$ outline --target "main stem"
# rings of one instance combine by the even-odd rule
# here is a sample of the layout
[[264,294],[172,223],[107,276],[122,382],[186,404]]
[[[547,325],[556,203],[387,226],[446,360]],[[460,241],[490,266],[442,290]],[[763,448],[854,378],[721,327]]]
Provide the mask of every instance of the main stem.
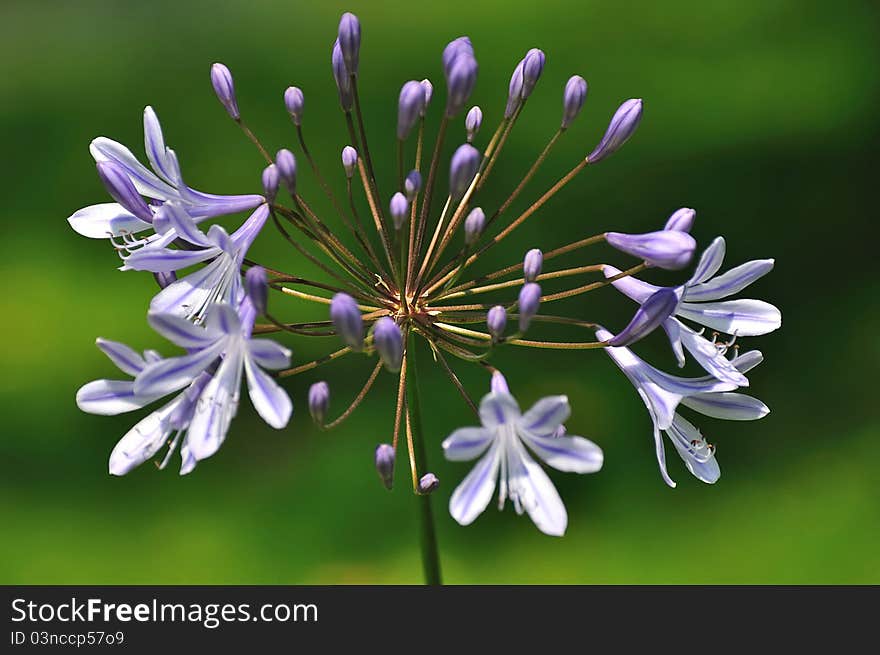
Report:
[[[418,471],[423,474],[428,470],[425,450],[424,433],[422,428],[419,378],[417,370],[416,339],[414,334],[411,330],[408,339],[406,362],[408,367],[407,401],[411,420],[414,455]],[[422,559],[426,585],[442,585],[439,552],[430,494],[417,495],[419,505]]]

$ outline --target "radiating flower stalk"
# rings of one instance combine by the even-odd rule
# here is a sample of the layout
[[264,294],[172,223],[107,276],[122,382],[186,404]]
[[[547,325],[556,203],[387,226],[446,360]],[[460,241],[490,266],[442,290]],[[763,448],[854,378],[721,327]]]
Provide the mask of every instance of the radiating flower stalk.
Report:
[[[393,178],[379,179],[368,139],[359,93],[361,26],[354,14],[344,14],[330,55],[347,142],[341,153],[340,185],[320,171],[306,144],[305,92],[292,85],[282,95],[296,135],[295,147],[269,151],[244,121],[230,70],[219,63],[211,68],[211,83],[223,107],[264,159],[261,195],[214,195],[195,191],[184,182],[175,152],[166,146],[156,113],[148,107],[143,115],[148,169],[125,146],[102,137],[91,143],[100,178],[115,202],[86,207],[68,218],[75,231],[92,238],[110,238],[126,269],[152,272],[160,287],[147,313],[150,326],[186,353],[168,357],[99,338],[98,345],[131,380],[97,380],[77,392],[78,405],[87,412],[113,414],[136,410],[174,393],[172,399],[137,423],[112,450],[109,472],[119,476],[157,455],[160,469],[179,451],[183,475],[218,450],[237,411],[242,375],[255,409],[272,428],[284,429],[293,411],[290,397],[278,382],[355,356],[372,360],[363,388],[334,416],[329,382],[316,382],[305,393],[311,417],[323,430],[338,427],[365,400],[383,369],[398,378],[385,439],[373,452],[380,484],[393,488],[398,459],[407,461],[413,494],[419,496],[426,581],[440,583],[440,566],[430,495],[441,482],[428,466],[427,451],[437,445],[425,433],[418,385],[430,361],[452,384],[480,423],[454,431],[441,445],[449,461],[479,460],[450,497],[449,513],[464,526],[484,511],[497,488],[499,509],[508,499],[546,534],[563,535],[568,523],[566,509],[540,462],[564,472],[591,473],[602,468],[603,452],[594,442],[566,433],[571,410],[564,394],[540,399],[523,414],[504,376],[489,361],[497,349],[605,350],[635,386],[654,423],[655,450],[663,479],[672,487],[661,433],[666,434],[692,474],[710,484],[720,477],[714,448],[678,410],[682,406],[711,417],[735,420],[759,419],[769,411],[762,402],[734,390],[749,385],[745,373],[763,359],[756,350],[738,354],[741,338],[768,333],[781,325],[781,315],[773,305],[755,300],[725,300],[771,270],[774,260],[752,261],[717,276],[726,244],[720,236],[704,252],[693,275],[682,286],[657,287],[634,277],[655,267],[677,271],[688,266],[698,245],[690,233],[696,213],[687,207],[674,213],[662,229],[638,234],[602,231],[562,246],[530,250],[502,269],[476,275],[476,265],[579,175],[613,155],[630,139],[642,119],[642,99],[626,100],[614,114],[600,143],[518,214],[512,208],[578,116],[587,98],[587,82],[575,75],[564,85],[561,123],[519,181],[493,179],[508,195],[498,208],[481,205],[479,198],[542,76],[546,55],[531,48],[513,70],[503,113],[493,131],[483,131],[484,111],[469,104],[478,75],[474,48],[467,36],[452,40],[442,53],[446,104],[431,107],[435,87],[427,79],[404,82],[399,95],[394,151]],[[553,311],[560,300],[578,298],[612,285],[639,305],[629,320],[610,319],[607,323]],[[691,379],[663,373],[636,356],[629,347],[661,326],[681,367],[687,351],[708,375]],[[335,338],[339,345],[317,360],[292,363],[290,349],[260,335]],[[259,265],[247,256],[252,242],[274,232],[294,250],[289,264]],[[584,263],[583,253],[604,243],[636,260],[622,270],[606,263]],[[302,158],[333,211],[324,216],[296,185],[302,170]],[[456,367],[470,364],[486,372],[488,392],[478,399],[460,381]],[[555,325],[588,335],[576,341],[548,340],[531,334]],[[203,221],[245,211],[251,214],[231,234],[217,222],[203,229]],[[326,320],[296,321],[297,302],[325,306]],[[322,272],[322,279],[307,279],[296,272],[307,262]],[[441,115],[433,144],[428,129],[430,114]],[[574,266],[556,266],[566,254],[577,258]],[[464,114],[462,132],[453,124]]]

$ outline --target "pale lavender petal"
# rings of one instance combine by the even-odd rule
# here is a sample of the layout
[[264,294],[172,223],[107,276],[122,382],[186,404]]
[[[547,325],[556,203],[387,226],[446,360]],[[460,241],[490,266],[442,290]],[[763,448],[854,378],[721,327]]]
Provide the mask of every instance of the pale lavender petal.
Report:
[[452,461],[469,461],[479,456],[488,448],[494,437],[494,431],[481,427],[464,427],[456,430],[441,443],[446,459]]
[[679,316],[721,332],[739,336],[756,336],[766,334],[781,327],[781,312],[773,305],[764,301],[749,299],[734,300],[708,303],[681,303],[677,312]]
[[571,411],[567,396],[563,395],[543,397],[533,405],[522,417],[517,424],[520,429],[530,434],[543,437],[552,435],[562,423],[569,418]]
[[678,304],[679,299],[675,289],[668,287],[660,289],[639,306],[633,317],[626,327],[610,340],[609,344],[615,347],[629,345],[643,338],[652,332],[670,317]]
[[150,304],[150,311],[160,313],[172,313],[189,316],[197,314],[215,294],[214,290],[220,287],[228,268],[228,258],[222,256],[205,266],[182,278],[161,290],[153,299]]
[[714,275],[720,269],[725,255],[726,247],[725,241],[723,237],[717,237],[706,249],[703,253],[693,275],[687,285],[694,285],[702,283],[706,281]]
[[179,173],[176,168],[176,162],[169,158],[162,130],[157,116],[152,107],[147,106],[144,111],[144,125],[145,151],[150,164],[155,172],[169,184],[174,184]]
[[685,365],[685,360],[681,338],[681,323],[673,317],[664,321],[663,326],[671,345],[674,354],[680,368]]
[[[649,405],[649,410],[653,423],[653,435],[655,443],[655,453],[662,478],[667,485],[671,488],[675,488],[677,485],[675,481],[671,479],[667,471],[665,450],[660,429],[657,420]],[[671,419],[668,424],[671,425],[672,421]]]
[[757,420],[767,415],[771,410],[761,401],[753,397],[744,394],[733,392],[718,392],[720,393],[699,394],[683,399],[682,404],[707,416],[727,420]]
[[158,212],[167,220],[178,236],[192,244],[204,248],[212,248],[214,245],[198,227],[193,219],[179,203],[175,201],[170,201],[162,206]]
[[149,312],[147,318],[148,322],[155,331],[173,343],[185,349],[199,349],[208,347],[226,335],[216,329],[197,325],[177,315],[166,313]]
[[239,256],[243,256],[250,246],[265,224],[269,213],[268,205],[263,204],[258,207],[255,210],[243,224],[231,235],[230,239],[235,245],[239,252]]
[[72,214],[67,220],[71,227],[80,235],[90,238],[107,238],[127,233],[132,234],[152,229],[152,225],[136,217],[117,203],[102,203],[85,207]]
[[200,263],[217,256],[219,249],[213,248],[192,251],[153,247],[148,246],[136,250],[125,258],[125,264],[129,269],[143,271],[160,272],[176,271]]
[[751,350],[743,353],[731,360],[734,366],[742,373],[746,373],[758,365],[763,361],[763,356],[761,352],[757,350]]
[[748,379],[740,372],[734,366],[714,344],[684,325],[680,325],[680,337],[683,345],[703,369],[719,380],[729,382],[741,386],[749,386]]
[[541,532],[553,536],[563,536],[567,526],[567,511],[554,485],[541,466],[534,461],[518,439],[513,439],[507,451],[507,475],[508,495],[519,512],[525,510]]
[[143,418],[124,435],[116,445],[111,453],[109,460],[109,471],[111,475],[121,476],[126,474],[155,455],[162,447],[173,430],[168,418],[179,402],[178,397],[161,408]]
[[[617,290],[638,303],[643,303],[661,288],[630,276],[625,276],[611,283]],[[610,278],[623,272],[614,266],[604,265],[602,270],[606,278]]]
[[579,473],[592,473],[601,469],[603,462],[603,452],[596,444],[580,436],[539,436],[535,434],[520,431],[520,436],[536,455],[548,465],[560,471]]
[[233,349],[225,358],[198,400],[196,409],[187,433],[187,444],[192,455],[198,460],[206,459],[217,451],[225,439],[232,419],[237,411],[243,362],[243,353],[241,349]]
[[154,364],[149,364],[135,380],[134,385],[135,390],[138,395],[164,395],[180,389],[190,383],[220,356],[226,341],[222,339],[217,341],[208,347],[188,355],[164,359]]
[[105,161],[113,161],[118,163],[126,169],[135,187],[141,194],[154,199],[165,200],[177,197],[177,193],[174,188],[161,180],[153,173],[140,163],[130,150],[118,142],[102,137],[98,137],[91,142],[90,151],[96,162]]
[[76,395],[77,406],[84,412],[101,415],[115,415],[139,409],[155,400],[157,396],[135,395],[132,381],[109,380],[103,379],[90,382],[79,389]]
[[277,429],[282,429],[288,422],[292,412],[292,403],[287,393],[268,375],[258,367],[248,355],[244,360],[250,399],[254,407],[267,424]]
[[460,525],[469,525],[486,509],[492,497],[495,488],[502,451],[496,439],[485,455],[478,462],[471,471],[457,487],[450,498],[449,509],[451,515]]
[[483,426],[487,428],[493,428],[497,426],[515,421],[520,418],[520,409],[516,401],[512,395],[501,393],[490,393],[483,397],[480,406],[479,413]]
[[271,369],[282,369],[290,366],[291,351],[274,341],[267,339],[250,339],[248,342],[248,349],[251,356],[257,364],[264,368]]
[[683,299],[687,301],[701,301],[716,300],[730,296],[742,290],[772,270],[775,260],[771,259],[750,261],[734,268],[701,284],[686,287]]
[[186,198],[191,205],[187,209],[188,213],[195,218],[205,218],[237,213],[254,209],[265,202],[265,198],[260,195],[216,195],[201,192],[185,186]]
[[[667,434],[689,471],[700,480],[706,483],[713,484],[720,478],[720,469],[714,454],[707,449],[700,433],[694,426],[681,416],[677,415]],[[695,442],[699,444],[703,444],[703,448],[698,452]]]
[[211,306],[207,316],[207,325],[213,328],[215,328],[228,335],[237,335],[241,333],[241,323],[238,314],[229,304],[219,303]]
[[119,342],[98,338],[96,344],[120,370],[132,376],[136,376],[146,365],[144,358],[138,353],[128,346]]

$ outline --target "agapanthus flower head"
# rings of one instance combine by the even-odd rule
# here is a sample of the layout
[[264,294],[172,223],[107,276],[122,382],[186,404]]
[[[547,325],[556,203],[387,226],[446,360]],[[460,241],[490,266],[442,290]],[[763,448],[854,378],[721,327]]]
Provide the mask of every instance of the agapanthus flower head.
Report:
[[[467,108],[475,92],[478,68],[471,39],[462,36],[447,44],[441,59],[448,97],[438,126],[431,125],[426,111],[434,90],[428,79],[406,81],[399,94],[397,128],[384,136],[397,146],[390,167],[380,167],[374,158],[386,149],[371,149],[359,88],[361,24],[352,13],[341,17],[330,63],[343,113],[335,142],[345,143],[335,177],[323,176],[302,121],[304,96],[297,86],[283,91],[285,108],[296,128],[297,144],[272,156],[239,113],[231,73],[219,63],[211,69],[214,92],[262,158],[262,195],[213,195],[194,190],[183,181],[176,152],[167,147],[154,110],[143,112],[147,168],[123,145],[101,137],[90,148],[112,202],[85,207],[68,219],[75,230],[89,237],[110,238],[123,261],[122,270],[150,271],[160,288],[150,303],[149,324],[186,353],[168,357],[100,339],[97,345],[131,380],[98,380],[82,387],[76,398],[82,410],[106,415],[137,410],[168,396],[163,405],[138,422],[111,452],[110,472],[121,475],[169,446],[160,467],[179,451],[184,474],[218,450],[238,409],[243,377],[256,412],[273,428],[286,427],[293,404],[279,382],[347,358],[368,361],[373,370],[340,415],[330,418],[330,386],[323,380],[307,387],[308,409],[320,429],[334,429],[352,415],[383,375],[395,376],[396,395],[373,460],[383,485],[391,490],[398,449],[405,450],[413,491],[428,509],[439,481],[426,462],[436,438],[433,420],[423,421],[418,389],[423,375],[445,375],[481,425],[454,431],[442,444],[449,460],[479,460],[452,494],[449,509],[456,522],[469,524],[485,509],[497,488],[500,507],[507,499],[547,534],[562,535],[568,522],[566,509],[538,460],[562,471],[595,472],[602,466],[603,453],[594,443],[568,433],[569,404],[565,395],[546,397],[522,414],[504,375],[490,363],[498,350],[564,350],[573,358],[585,351],[604,349],[635,386],[654,424],[655,450],[664,480],[673,485],[665,467],[664,433],[696,478],[713,483],[720,475],[713,448],[680,412],[686,408],[716,419],[754,420],[769,412],[762,402],[735,390],[750,383],[744,374],[762,358],[755,350],[738,356],[741,339],[779,328],[780,311],[765,301],[728,299],[773,268],[773,260],[755,260],[718,275],[726,244],[720,237],[708,245],[688,280],[661,288],[636,277],[652,267],[676,270],[689,266],[696,246],[693,209],[682,208],[670,216],[662,230],[627,234],[600,224],[596,232],[560,246],[557,222],[547,221],[533,249],[509,253],[508,266],[484,271],[487,255],[592,164],[605,160],[631,137],[642,118],[642,100],[626,100],[615,113],[598,145],[514,217],[515,202],[536,184],[538,168],[551,165],[551,152],[584,105],[588,86],[581,76],[570,76],[564,90],[562,123],[529,165],[512,164],[506,171],[525,171],[518,181],[494,174],[512,133],[527,117],[526,104],[547,64],[543,50],[531,48],[515,67],[507,88],[507,101],[484,147],[472,145],[488,113],[473,105],[464,119],[467,141],[449,154],[454,118]],[[709,374],[699,378],[676,377],[649,365],[628,347],[662,326],[681,366],[686,350]],[[599,304],[580,302],[583,295],[612,285],[639,305],[602,324],[626,327],[612,335],[591,315]],[[300,339],[332,337],[329,351],[291,366],[291,351],[261,333]],[[638,260],[627,268],[584,260],[583,252],[602,241]],[[466,364],[490,375],[489,394],[475,402],[456,370]],[[255,262],[256,238],[278,237],[296,253],[264,263]],[[551,330],[587,331],[587,337],[564,341],[543,337]],[[315,303],[323,314],[295,316],[298,302]],[[315,178],[298,188],[298,173]],[[482,191],[487,184],[499,185],[488,197]],[[209,219],[247,212],[219,223]],[[705,335],[702,327],[730,336]]]

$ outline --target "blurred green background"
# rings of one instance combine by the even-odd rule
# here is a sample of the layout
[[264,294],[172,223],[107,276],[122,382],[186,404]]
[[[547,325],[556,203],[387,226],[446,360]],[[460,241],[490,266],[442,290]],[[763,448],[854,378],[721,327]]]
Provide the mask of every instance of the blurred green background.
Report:
[[[447,40],[466,33],[472,37],[481,69],[474,97],[487,116],[479,142],[485,144],[504,105],[510,70],[530,46],[547,51],[546,70],[480,202],[491,209],[504,199],[559,123],[561,88],[570,74],[581,73],[591,85],[585,110],[515,207],[523,208],[592,148],[620,100],[644,97],[645,115],[637,135],[620,153],[579,178],[494,253],[494,264],[514,263],[529,246],[547,249],[602,230],[655,230],[671,211],[686,204],[699,212],[694,234],[703,246],[720,233],[728,238],[728,266],[753,258],[776,257],[777,269],[750,290],[784,310],[783,330],[751,342],[767,359],[751,376],[753,390],[773,411],[757,423],[697,422],[717,448],[723,476],[713,487],[692,479],[669,447],[675,491],[663,485],[655,463],[649,418],[630,385],[602,353],[501,352],[497,359],[523,405],[549,393],[568,393],[575,411],[568,429],[596,440],[606,452],[606,465],[596,476],[551,473],[569,509],[569,532],[562,540],[541,535],[527,518],[490,509],[469,529],[453,523],[444,506],[468,466],[443,462],[438,444],[451,429],[473,421],[455,391],[421,353],[431,467],[443,481],[435,497],[446,580],[454,583],[880,583],[879,423],[875,397],[880,349],[871,330],[878,325],[876,174],[878,23],[874,3],[745,0],[740,2],[479,2],[457,3],[327,2],[6,2],[0,7],[0,131],[3,145],[2,336],[0,472],[0,583],[412,583],[421,581],[415,509],[402,460],[394,493],[384,492],[371,465],[374,445],[391,437],[394,377],[387,374],[353,420],[329,434],[314,430],[303,402],[308,383],[327,377],[339,412],[371,367],[358,357],[288,382],[297,409],[288,430],[276,432],[261,422],[245,400],[224,448],[185,479],[147,464],[123,479],[108,476],[107,457],[116,440],[141,416],[97,417],[78,412],[73,397],[80,384],[116,371],[92,343],[98,335],[169,352],[143,321],[154,285],[149,275],[119,272],[110,246],[75,235],[64,219],[79,207],[106,200],[86,146],[98,134],[116,138],[142,156],[141,111],[152,104],[192,186],[218,193],[258,192],[261,159],[216,103],[207,77],[210,63],[223,60],[234,72],[243,114],[272,150],[295,142],[280,96],[289,83],[306,91],[306,136],[324,171],[342,188],[338,152],[347,141],[329,68],[329,50],[341,11],[354,10],[363,22],[361,90],[380,182],[392,178],[397,91],[405,79],[429,77],[438,89],[429,115],[435,127],[444,97],[438,57]],[[633,306],[609,290],[570,302],[568,312],[622,327]],[[268,229],[255,245],[255,258],[287,271],[311,271]],[[671,371],[675,363],[659,334],[637,347],[648,360]],[[329,350],[331,341],[290,338],[296,362]],[[275,297],[276,313],[290,320],[318,314],[310,307]],[[567,264],[627,260],[598,247],[571,258]],[[461,378],[476,397],[486,389],[486,375],[464,364]],[[302,193],[324,207],[303,162]],[[446,150],[464,139],[459,119]]]

